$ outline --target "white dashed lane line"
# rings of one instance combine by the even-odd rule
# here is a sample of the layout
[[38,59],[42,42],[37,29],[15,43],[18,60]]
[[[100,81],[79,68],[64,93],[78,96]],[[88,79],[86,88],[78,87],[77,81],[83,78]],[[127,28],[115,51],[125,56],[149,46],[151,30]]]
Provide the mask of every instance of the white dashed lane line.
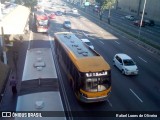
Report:
[[147,61],[142,58],[138,56],[138,58],[142,60],[143,62],[148,63]]
[[101,40],[100,42],[103,44],[104,44]]
[[116,41],[113,41],[119,45],[120,43]]
[[131,89],[129,90],[137,97],[135,98],[139,98],[138,99],[142,104],[143,102],[139,96]]

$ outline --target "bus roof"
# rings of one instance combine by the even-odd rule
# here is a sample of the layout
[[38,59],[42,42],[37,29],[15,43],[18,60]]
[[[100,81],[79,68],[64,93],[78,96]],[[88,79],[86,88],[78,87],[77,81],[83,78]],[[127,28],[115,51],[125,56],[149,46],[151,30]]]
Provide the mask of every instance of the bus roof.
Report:
[[[18,101],[16,102],[20,104],[17,104],[17,111],[25,111],[23,110],[28,111],[63,111],[63,107],[60,97],[61,99],[59,92],[60,91],[50,91],[46,92],[41,92],[29,94],[22,95],[18,97]],[[40,100],[42,104],[41,104],[38,106],[37,104],[38,100],[40,104]],[[55,100],[56,102],[56,103],[54,102]],[[40,108],[41,106],[41,110]]]
[[[30,113],[36,111],[34,112],[38,111],[36,112],[42,112],[42,118],[38,117],[39,118],[35,119],[35,117],[31,118],[26,118],[28,117],[24,118],[23,116],[23,120],[62,120],[66,120],[63,106],[60,95],[60,93],[55,91],[50,91],[48,92],[44,92],[28,94],[20,96],[18,96],[17,102],[16,111],[25,111]],[[48,115],[50,115],[49,111],[50,112],[54,112],[52,113],[55,114],[55,117],[51,116],[43,117],[43,113],[44,111],[47,116],[47,112],[48,110]],[[59,111],[61,115],[62,116],[56,116],[56,112]],[[15,120],[22,120],[22,118],[16,117]]]
[[23,72],[22,81],[32,80],[34,79],[51,78],[57,78],[57,75],[55,67],[54,62],[52,55],[51,49],[49,48],[35,48],[33,49],[27,50],[26,58],[25,63],[24,71]]
[[55,33],[55,36],[60,43],[67,52],[71,59],[77,67],[81,72],[93,72],[98,71],[109,70],[110,68],[109,64],[107,63],[106,62],[97,52],[93,50],[85,44],[78,38],[72,33],[70,32],[58,32],[60,33]]

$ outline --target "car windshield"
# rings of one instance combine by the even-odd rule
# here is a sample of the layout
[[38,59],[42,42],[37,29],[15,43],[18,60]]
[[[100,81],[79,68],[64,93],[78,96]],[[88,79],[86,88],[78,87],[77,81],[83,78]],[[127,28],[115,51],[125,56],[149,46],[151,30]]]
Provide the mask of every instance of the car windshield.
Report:
[[135,64],[132,59],[127,59],[123,60],[124,65],[126,66],[130,66],[135,65]]
[[84,42],[89,46],[91,46],[91,43],[89,42]]
[[65,21],[65,24],[71,24],[70,21]]

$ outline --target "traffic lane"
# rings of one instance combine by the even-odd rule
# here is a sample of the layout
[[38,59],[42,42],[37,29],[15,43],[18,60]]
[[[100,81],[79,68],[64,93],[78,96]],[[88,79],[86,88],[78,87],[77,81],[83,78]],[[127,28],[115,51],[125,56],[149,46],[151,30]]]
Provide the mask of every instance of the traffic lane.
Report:
[[[102,106],[97,105],[92,106],[91,104],[90,107],[84,108],[87,106],[83,104],[79,102],[78,102],[74,94],[70,84],[69,85],[69,81],[66,75],[61,67],[60,66],[61,70],[61,73],[63,78],[63,82],[65,87],[66,93],[67,91],[68,98],[70,105],[70,106],[73,112],[74,111],[83,111],[81,112],[85,111],[89,111],[93,109],[92,107],[94,107],[94,110],[100,110],[97,108]],[[63,18],[59,18],[59,23],[62,19],[63,21]],[[73,27],[74,29],[74,24]],[[60,25],[59,28],[60,30]],[[85,114],[84,112],[83,114]]]
[[[135,43],[131,41],[133,40],[129,40],[131,39],[126,37],[127,36],[121,35],[121,34],[114,31],[110,29],[106,31],[109,31],[109,33],[105,33],[105,30],[103,29],[95,28],[95,24],[93,23],[89,20],[82,17],[80,17],[82,18],[76,21],[80,21],[79,25],[80,26],[78,27],[83,29],[83,25],[80,24],[83,24],[89,26],[85,29],[87,29],[86,32],[87,31],[90,31],[90,33],[88,33],[89,37],[91,33],[91,37],[92,35],[101,34],[99,35],[106,37],[104,38],[109,38],[114,35],[116,37],[113,37],[113,39],[117,37],[118,37],[122,38],[120,39],[126,42],[128,42],[128,41],[132,43]],[[149,50],[147,52],[149,52],[152,54],[148,55],[150,56],[149,58],[150,60],[153,56],[155,59],[155,55],[151,53]],[[141,51],[139,52],[144,51],[146,52],[146,51],[144,48],[142,48],[138,50],[138,52]],[[116,40],[115,42],[118,44],[120,44],[120,42]],[[125,45],[130,47],[132,47],[132,46],[130,43],[129,45]],[[93,28],[91,32],[91,30],[92,29],[88,30],[88,28],[89,28],[93,27],[91,28]],[[144,53],[141,53],[142,56]],[[155,60],[154,63],[157,63]]]
[[[113,40],[113,41],[120,46],[117,47],[121,47],[119,48],[123,49],[124,53],[127,52],[132,51],[131,54],[127,53],[130,55],[138,55],[136,56],[135,57],[144,61],[141,62],[145,61],[142,58],[146,59],[145,58],[144,56],[147,56],[148,59],[145,60],[150,61],[153,57],[156,58],[153,54],[151,57],[150,53],[147,53],[146,50],[145,50],[141,48],[139,48],[135,45],[127,41],[125,36],[120,36],[120,35],[116,37],[121,37],[121,40]],[[103,35],[104,37],[108,37],[107,38],[111,36],[111,34],[105,33],[104,34],[104,30],[100,30],[99,28],[95,28],[93,25],[95,24],[91,24],[92,26],[91,30],[90,28],[89,30],[90,26],[90,22],[89,24],[90,21],[77,20],[74,18],[73,20],[72,18],[72,23],[79,25],[78,27],[77,25],[77,30],[82,29],[88,32],[89,32],[97,34],[101,34],[98,36],[102,36]],[[152,63],[156,63],[153,65],[158,68],[156,69],[160,69],[156,66],[159,64],[159,61],[155,59],[153,60],[154,62]],[[88,27],[86,27],[82,26],[84,25]],[[123,41],[121,45],[121,43],[122,39]],[[154,71],[155,73],[158,71]],[[133,48],[132,49],[132,50],[129,49]],[[112,32],[114,32],[113,30]],[[78,23],[79,22],[81,23]],[[95,31],[96,30],[98,31]]]
[[33,40],[30,40],[30,49],[35,48],[50,48],[50,42],[49,44],[48,34],[46,33],[33,33]]
[[[159,76],[157,75],[152,71],[144,65],[145,66],[141,66],[141,62],[140,60],[140,65],[138,65],[140,70],[140,75],[136,76],[126,77],[125,79],[128,81],[130,81],[130,83],[128,83],[129,88],[130,86],[129,90],[134,94],[133,90],[131,89],[136,89],[138,90],[137,94],[141,93],[140,96],[142,96],[145,101],[146,107],[146,109],[150,109],[151,106],[152,108],[152,110],[158,110],[157,106],[159,107],[158,103],[159,104],[158,100],[159,102],[159,97],[158,92],[159,90],[157,85],[159,84],[159,81],[156,80],[159,80]],[[105,48],[108,48],[107,50],[102,50],[102,52],[107,51],[109,51],[109,48],[111,45],[110,46],[108,42],[105,46]],[[150,103],[150,106],[148,106],[148,103]],[[113,45],[111,49],[113,50]],[[123,51],[119,49],[118,51]],[[145,82],[143,81],[145,78]],[[107,44],[108,46],[108,47],[106,46]],[[106,54],[109,55],[109,54],[110,53]],[[121,72],[119,71],[118,71],[119,73]],[[151,95],[152,97],[152,98],[150,97]],[[137,101],[139,99],[138,97]],[[145,106],[142,107],[145,108]],[[122,77],[117,77],[120,78]],[[140,102],[142,101],[141,99]],[[113,71],[113,69],[111,70]],[[113,72],[112,73],[113,76]],[[138,83],[140,84],[137,84]]]
[[[131,83],[131,80],[129,76],[125,76],[121,74],[120,70],[119,70],[111,64],[113,64],[113,59],[112,59],[114,55],[117,50],[116,45],[114,42],[113,45],[109,45],[111,44],[107,41],[108,44],[104,44],[105,47],[102,47],[102,43],[97,40],[102,40],[100,39],[96,39],[94,45],[97,52],[101,54],[110,65],[112,70],[112,91],[110,101],[112,104],[112,110],[130,111],[131,110],[141,110],[143,109],[141,103],[134,97],[130,91],[130,87],[129,87]],[[122,50],[118,48],[118,51],[120,51]],[[113,47],[114,45],[114,43],[115,45],[115,47]],[[134,77],[136,77],[135,75]]]
[[[125,50],[126,49],[122,50],[125,51]],[[129,49],[128,47],[127,49]],[[110,46],[111,46],[111,45],[110,44]],[[113,50],[113,49],[112,48],[112,50]],[[133,50],[132,49],[132,51],[133,51]]]
[[[76,23],[75,25],[73,22],[72,22],[72,30],[71,31],[74,33],[74,32],[76,32],[75,34],[77,33],[76,30],[77,30],[76,27],[78,27],[76,24],[78,24]],[[59,21],[61,21],[61,18],[59,18]],[[74,19],[72,16],[71,19]],[[75,109],[75,110],[78,110],[78,109]],[[68,86],[67,84],[66,86]],[[68,82],[68,79],[67,82]],[[68,17],[68,16],[67,16]],[[63,19],[63,18],[62,18]],[[72,20],[71,20],[72,21]],[[63,73],[63,72],[62,72]],[[64,76],[64,75],[63,76]],[[67,79],[67,78],[66,78]]]
[[[106,102],[102,102],[98,103],[88,104],[82,103],[77,100],[75,95],[70,84],[68,79],[65,73],[60,64],[59,62],[59,64],[60,68],[62,77],[63,83],[65,87],[65,92],[66,92],[69,103],[71,110],[73,117],[74,115],[74,120],[75,120],[76,116],[78,120],[83,118],[84,119],[88,119],[88,116],[91,120],[92,118],[95,119],[92,116],[88,115],[88,112],[94,111],[94,112],[98,111],[96,112],[102,111],[106,111],[106,109],[104,109],[104,106],[108,107],[106,106],[108,106]],[[100,117],[99,115],[96,116]],[[76,111],[76,115],[75,113]]]
[[53,38],[54,34],[54,33],[59,32],[69,32],[70,30],[69,29],[65,29],[63,26],[63,22],[67,19],[66,18],[63,14],[63,16],[56,16],[56,19],[54,20],[50,20],[50,26],[48,34],[49,33]]
[[[135,61],[135,62],[139,61],[139,64],[143,65],[142,64],[144,65],[142,66],[148,66],[148,69],[151,69],[153,73],[154,73],[158,76],[159,76],[160,78],[159,73],[160,68],[156,65],[160,64],[160,60],[159,56],[155,54],[150,51],[145,49],[141,46],[140,45],[136,45],[133,41],[130,40],[130,38],[128,38],[119,34],[119,35],[116,36],[121,39],[117,41],[115,41],[119,46],[119,47],[125,51],[125,53],[129,54]],[[153,66],[153,68],[150,68],[150,66]]]
[[[103,52],[107,50],[100,50],[102,51],[98,53],[103,54],[104,54],[104,55],[102,55],[108,63],[109,59],[110,61],[110,65],[112,65],[112,59],[114,55],[112,55],[112,57],[107,56],[112,53],[108,53],[106,58],[106,54],[105,54],[104,53],[106,52]],[[122,105],[118,108],[122,108],[120,109],[123,110],[125,109],[125,111],[127,107],[128,109],[128,110],[134,107],[135,105],[132,106],[132,104],[129,106],[128,107],[129,103],[128,104],[124,103],[125,104],[118,104],[115,106]],[[122,88],[120,91],[118,88],[117,92],[121,91],[121,94],[123,95],[121,95],[123,99],[121,101],[123,102],[125,99],[124,98],[126,97],[126,94],[128,94],[127,92],[125,95],[124,91],[127,91],[126,89],[124,90],[125,86],[123,86],[123,84],[122,85],[123,87]],[[100,45],[100,49],[103,49],[102,46],[103,45]],[[98,41],[98,44],[104,44],[102,43]],[[94,40],[96,41],[99,39],[97,38]],[[123,82],[119,82],[121,83],[117,83],[119,84],[123,83]],[[117,78],[122,78],[120,76],[118,77]],[[111,79],[116,79],[115,77]],[[112,50],[110,49],[108,50],[107,51],[108,51]],[[75,24],[79,24],[81,23],[77,23]],[[87,31],[89,30],[83,29]],[[116,107],[115,110],[117,110]],[[120,47],[119,50],[120,52]],[[128,96],[130,95],[127,95],[127,97]],[[120,102],[120,97],[119,100]],[[85,28],[84,26],[83,28]],[[87,28],[89,28],[88,26]],[[127,90],[129,91],[129,89]],[[73,24],[73,21],[72,22]],[[91,38],[90,39],[91,41]]]
[[[147,51],[141,48],[139,48],[133,44],[131,44],[131,43],[127,41],[125,36],[119,36],[117,37],[121,37],[121,41],[119,42],[120,41],[115,41],[115,43],[120,44],[120,43],[123,39],[123,43],[120,45],[118,46],[122,49],[127,52],[131,50],[130,49],[132,46],[132,51],[131,49],[132,53],[130,54],[137,55],[136,57],[135,55],[136,59],[138,57],[138,59],[142,60],[142,62],[146,62],[145,59],[148,61],[150,61],[150,59],[153,59],[154,66],[158,69],[159,69],[157,65],[159,64],[159,62],[156,58],[155,60],[156,56],[155,58],[153,54],[152,56],[150,53],[147,52],[149,51],[145,52]],[[100,30],[97,28],[94,29],[94,25],[93,27],[94,24],[91,24],[93,29],[92,30],[90,29],[89,31],[90,26],[91,27],[89,22],[91,21],[86,21],[86,20],[84,21],[80,19],[80,20],[75,21],[75,25],[76,24],[80,26],[78,27],[84,30],[86,29],[86,31],[93,33],[100,34],[101,37],[101,35],[105,36],[105,34],[103,30]],[[83,25],[89,26],[87,28],[83,27]],[[107,33],[107,36],[106,34],[107,38],[110,37]],[[156,70],[152,72],[157,73],[158,73]],[[76,22],[80,21],[82,22],[78,23]],[[101,32],[102,31],[102,34],[98,32]],[[97,30],[98,31],[95,31],[93,30]],[[74,24],[74,21],[72,21],[73,22]],[[112,32],[114,32],[113,30]],[[146,58],[147,56],[147,60]],[[125,48],[126,47],[128,48]]]

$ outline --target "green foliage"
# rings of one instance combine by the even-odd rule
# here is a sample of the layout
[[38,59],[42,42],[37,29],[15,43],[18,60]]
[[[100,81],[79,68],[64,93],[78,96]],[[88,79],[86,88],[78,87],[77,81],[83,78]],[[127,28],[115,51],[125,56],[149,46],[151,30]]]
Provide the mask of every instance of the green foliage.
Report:
[[115,2],[115,0],[104,0],[102,7],[103,10],[107,9],[111,9],[111,8]]
[[103,12],[105,9],[110,9],[115,2],[117,0],[96,0],[96,2],[100,4],[100,7]]
[[22,0],[15,0],[15,3],[18,4],[22,4]]
[[37,5],[37,0],[16,0],[14,1],[18,4],[23,4],[23,5],[31,8],[36,5]]
[[23,0],[25,6],[30,7],[30,8],[36,5],[37,5],[37,0]]

